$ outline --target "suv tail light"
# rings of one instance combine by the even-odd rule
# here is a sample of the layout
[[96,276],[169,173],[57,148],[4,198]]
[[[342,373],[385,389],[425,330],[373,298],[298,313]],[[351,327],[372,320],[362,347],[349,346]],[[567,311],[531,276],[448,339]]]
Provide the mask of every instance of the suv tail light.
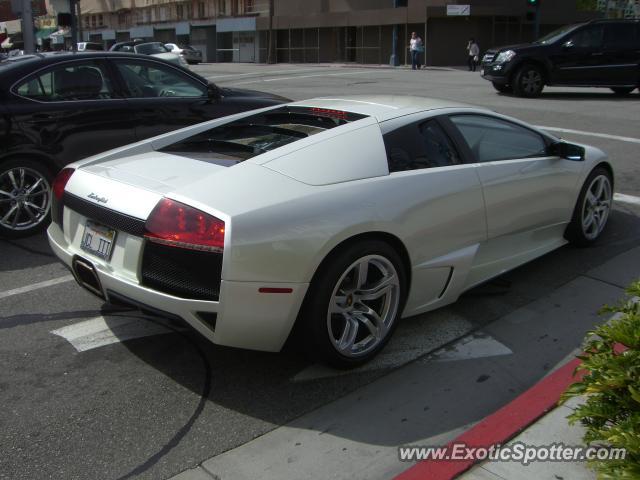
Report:
[[66,186],[71,177],[76,170],[72,168],[64,168],[56,177],[53,182],[52,187],[53,194],[58,201],[61,200]]
[[145,237],[154,242],[170,246],[203,251],[222,252],[224,244],[225,223],[220,219],[189,206],[164,197],[156,206],[151,213],[145,224]]

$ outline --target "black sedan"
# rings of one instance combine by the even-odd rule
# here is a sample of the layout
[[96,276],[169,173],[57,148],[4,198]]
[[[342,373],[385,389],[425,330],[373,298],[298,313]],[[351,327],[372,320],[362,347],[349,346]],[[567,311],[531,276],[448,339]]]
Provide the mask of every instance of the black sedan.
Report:
[[243,111],[282,103],[288,99],[255,91],[220,88],[194,73],[173,64],[148,56],[110,52],[59,53],[28,55],[6,59],[0,62],[0,236],[14,238],[29,235],[44,228],[48,224],[52,178],[66,164],[104,151],[190,125]]

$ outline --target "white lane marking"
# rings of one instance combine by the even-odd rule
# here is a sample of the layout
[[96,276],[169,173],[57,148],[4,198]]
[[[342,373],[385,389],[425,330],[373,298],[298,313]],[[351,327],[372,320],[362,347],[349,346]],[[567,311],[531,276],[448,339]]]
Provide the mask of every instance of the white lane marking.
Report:
[[425,360],[427,361],[448,362],[499,356],[513,354],[512,350],[490,336],[475,333],[460,340],[450,347],[439,350]]
[[428,315],[403,320],[389,343],[382,352],[369,362],[359,368],[348,370],[338,370],[319,364],[312,365],[302,370],[292,377],[290,381],[297,382],[339,376],[343,375],[398,367],[418,358],[439,347],[469,332],[473,325],[464,318],[443,310],[436,310]]
[[257,83],[270,82],[285,80],[293,80],[310,78],[315,77],[337,76],[354,75],[368,73],[365,71],[356,71],[358,72],[335,73],[328,73],[309,75],[282,77],[275,78],[254,80],[236,83],[235,85],[241,85]]
[[67,282],[74,280],[74,277],[71,275],[68,275],[60,277],[54,279],[45,281],[1,292],[0,293],[0,299],[6,298],[12,296],[33,291],[39,289]]
[[205,76],[205,78],[210,79],[223,79],[231,77],[258,76],[260,75],[269,76],[269,75],[274,76],[281,74],[298,73],[310,72],[317,71],[317,69],[295,69],[293,70],[285,70],[280,72],[276,71],[267,72],[259,71],[246,73],[236,74],[227,74],[212,76]]
[[636,205],[640,205],[640,197],[624,194],[619,193],[615,193],[614,196],[614,201],[624,203]]
[[640,144],[640,139],[631,137],[622,136],[593,132],[553,127],[545,126],[537,126],[537,128],[554,132],[566,133],[579,135],[596,137],[609,139],[627,142]]
[[164,326],[141,317],[130,316],[126,317],[106,316],[100,316],[51,331],[51,333],[64,338],[79,352],[85,351],[128,340],[150,336],[171,333],[172,331]]

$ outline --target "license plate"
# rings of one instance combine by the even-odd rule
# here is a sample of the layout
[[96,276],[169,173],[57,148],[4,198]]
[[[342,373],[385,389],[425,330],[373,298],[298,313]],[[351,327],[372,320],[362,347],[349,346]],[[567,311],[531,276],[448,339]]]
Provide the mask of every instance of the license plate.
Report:
[[85,251],[89,253],[105,260],[108,260],[111,254],[116,235],[116,231],[107,227],[91,221],[87,221],[81,243],[81,248]]

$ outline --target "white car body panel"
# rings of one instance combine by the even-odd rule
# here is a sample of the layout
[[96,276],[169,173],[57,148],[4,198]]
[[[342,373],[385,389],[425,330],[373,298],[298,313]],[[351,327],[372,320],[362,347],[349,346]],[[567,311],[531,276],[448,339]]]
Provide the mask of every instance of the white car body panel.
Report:
[[[309,100],[291,105],[361,113],[370,117],[302,139],[228,167],[158,151],[165,146],[256,112],[247,112],[187,128],[89,158],[69,166],[77,169],[66,187],[66,192],[144,221],[162,197],[174,199],[210,214],[226,222],[219,301],[181,299],[143,286],[138,276],[144,239],[120,231],[110,261],[90,257],[105,290],[113,290],[137,302],[183,318],[206,337],[218,344],[276,352],[282,347],[296,319],[306,292],[321,262],[341,243],[359,235],[376,233],[400,241],[408,255],[411,283],[403,317],[418,314],[453,302],[465,290],[565,244],[563,233],[569,221],[580,189],[588,173],[607,158],[600,150],[586,146],[586,161],[578,162],[552,157],[520,159],[480,164],[472,163],[389,174],[381,129],[444,113],[488,111],[412,97],[371,97]],[[64,233],[56,223],[49,228],[49,240],[57,256],[70,267],[75,254],[88,258],[79,245],[86,218],[64,207]],[[215,331],[201,321],[196,312],[217,313]],[[262,287],[288,288],[288,294],[258,293]]]

